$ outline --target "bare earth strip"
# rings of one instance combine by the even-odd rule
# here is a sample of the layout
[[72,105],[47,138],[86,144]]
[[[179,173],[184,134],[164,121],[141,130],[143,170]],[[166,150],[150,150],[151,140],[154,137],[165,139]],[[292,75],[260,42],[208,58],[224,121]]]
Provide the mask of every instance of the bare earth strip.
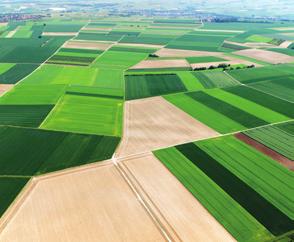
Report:
[[37,178],[37,182],[33,189],[23,202],[14,215],[4,228],[0,236],[0,242],[17,241],[15,242],[50,241],[76,242],[97,241],[166,241],[160,231],[146,211],[140,203],[131,189],[122,177],[116,167],[111,163],[108,164],[89,169],[82,169],[56,175],[49,175]]
[[110,43],[103,43],[88,41],[68,41],[62,46],[65,48],[69,48],[86,49],[94,49],[105,50],[109,48],[112,44]]
[[43,32],[42,35],[45,36],[74,36],[78,34],[77,32]]
[[9,23],[5,22],[2,22],[1,21],[0,26],[5,26]]
[[190,67],[190,64],[185,60],[181,59],[178,59],[174,60],[144,60],[130,68],[131,69],[145,69],[152,68],[150,69],[157,68],[177,68],[186,67]]
[[190,57],[207,56],[220,56],[223,54],[219,52],[197,51],[185,50],[177,49],[173,49],[163,48],[154,53],[160,57]]
[[145,152],[160,148],[196,140],[212,137],[219,135],[218,133],[200,122],[196,120],[161,97],[152,97],[154,98],[149,98],[125,102],[124,132],[122,141],[116,154],[117,157],[126,156]]
[[235,134],[235,137],[249,145],[253,147],[259,151],[275,160],[287,168],[291,170],[294,170],[294,162],[286,157],[271,149],[255,140],[248,136],[242,133],[237,133],[239,134]]
[[154,48],[161,48],[164,46],[162,45],[147,44],[143,44],[129,43],[120,43],[115,46],[128,46],[139,47]]
[[278,46],[274,45],[268,43],[252,42],[248,42],[242,43],[236,42],[225,40],[224,42],[229,44],[233,44],[234,45],[247,47],[254,48],[278,48],[276,47]]
[[294,27],[278,27],[276,28],[272,28],[272,29],[280,31],[289,31],[294,30]]
[[235,241],[234,239],[196,199],[192,195],[168,170],[166,167],[151,154],[146,155],[141,157],[125,159],[120,161],[125,166],[128,171],[140,185],[143,190],[147,193],[154,208],[160,211],[161,215],[174,231],[180,241],[190,242],[199,241]]
[[235,33],[241,33],[245,32],[241,30],[236,30],[220,29],[202,29],[200,28],[193,31],[206,32],[220,32]]
[[287,48],[294,42],[291,41],[285,41],[283,42],[278,46],[283,48]]
[[294,57],[289,56],[284,54],[270,51],[258,49],[247,49],[245,50],[244,50],[233,52],[235,54],[245,56],[259,60],[274,64],[283,63],[290,63],[294,61]]
[[16,29],[9,32],[8,33],[5,37],[6,38],[12,38],[17,31],[18,31],[19,27],[16,28]]
[[14,85],[12,84],[0,84],[0,96],[1,96],[8,91],[12,89]]

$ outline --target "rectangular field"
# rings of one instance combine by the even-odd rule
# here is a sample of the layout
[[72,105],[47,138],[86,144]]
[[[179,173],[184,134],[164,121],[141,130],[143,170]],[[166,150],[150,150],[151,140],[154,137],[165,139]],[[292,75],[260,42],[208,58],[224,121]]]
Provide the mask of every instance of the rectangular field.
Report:
[[126,100],[136,99],[141,98],[155,96],[172,93],[179,92],[183,92],[187,91],[187,90],[180,78],[175,74],[153,74],[147,75],[125,75],[126,85]]
[[102,135],[121,136],[122,123],[123,101],[116,98],[108,98],[97,96],[77,95],[74,93],[64,95],[63,97],[42,125],[42,128],[46,129],[81,133]]

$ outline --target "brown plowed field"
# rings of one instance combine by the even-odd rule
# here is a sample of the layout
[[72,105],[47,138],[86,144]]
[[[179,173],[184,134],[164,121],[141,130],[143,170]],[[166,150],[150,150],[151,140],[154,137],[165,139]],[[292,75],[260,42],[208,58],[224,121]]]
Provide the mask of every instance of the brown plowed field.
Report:
[[190,67],[190,65],[186,60],[180,59],[177,59],[173,60],[144,60],[130,68],[131,69],[145,69],[152,68],[150,69],[159,68],[177,68],[186,67]]
[[140,185],[144,191],[148,194],[150,201],[152,201],[154,208],[159,210],[162,217],[169,225],[177,236],[178,240],[187,242],[204,241],[235,241],[234,239],[215,219],[186,189],[168,170],[160,161],[151,154],[149,154],[136,158],[126,159],[121,161],[127,168],[129,172]]
[[265,50],[257,49],[245,49],[247,50],[242,50],[234,52],[232,53],[239,55],[245,56],[259,60],[274,64],[283,63],[289,63],[294,61],[294,57],[290,56],[280,53]]
[[212,137],[218,135],[218,133],[190,116],[161,97],[152,97],[154,98],[149,98],[125,102],[124,121],[124,131],[123,138],[116,155],[119,157],[145,152],[160,148],[190,141]]
[[160,57],[184,57],[182,58],[189,57],[208,56],[220,56],[223,54],[219,52],[197,51],[185,50],[177,49],[173,49],[163,48],[154,53]]
[[235,137],[249,145],[253,147],[259,151],[275,160],[287,168],[291,170],[294,170],[294,162],[275,151],[262,144],[248,136],[242,133],[237,133],[239,134],[235,134]]
[[88,41],[68,41],[62,46],[65,48],[69,48],[86,49],[94,49],[105,50],[109,48],[112,44],[108,43],[103,43]]
[[3,229],[0,238],[0,242],[34,242],[61,241],[65,242],[110,241],[151,241],[165,241],[164,237],[149,215],[137,199],[134,193],[120,174],[117,168],[110,162],[87,169],[83,168],[76,169],[72,171],[58,173],[37,178],[36,184]]
[[12,89],[14,85],[12,84],[0,84],[0,96],[1,96],[6,92]]

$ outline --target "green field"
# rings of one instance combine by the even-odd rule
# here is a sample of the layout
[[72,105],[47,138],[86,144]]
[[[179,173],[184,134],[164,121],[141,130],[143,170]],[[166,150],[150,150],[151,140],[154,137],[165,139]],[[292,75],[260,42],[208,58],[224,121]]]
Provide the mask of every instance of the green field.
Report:
[[196,77],[201,83],[205,88],[213,88],[217,87],[221,88],[224,87],[228,87],[232,86],[239,85],[239,83],[231,77],[224,72],[210,71],[212,72],[206,71],[204,72],[195,72],[193,73]]
[[224,89],[227,91],[234,94],[246,99],[247,99],[267,108],[291,118],[294,118],[294,114],[293,103],[287,101],[254,89],[244,86],[237,86],[235,87],[231,87]]
[[3,214],[8,207],[13,201],[18,194],[25,185],[29,179],[30,178],[15,178],[1,177],[0,175],[0,216],[3,215]]
[[7,71],[0,74],[0,84],[14,84],[33,72],[38,66],[39,65],[31,64],[15,64],[15,65],[8,69]]
[[177,75],[173,74],[155,74],[151,75],[125,75],[126,83],[126,100],[136,99],[141,98],[161,95],[178,92],[183,92],[188,91],[184,85],[181,80]]
[[272,110],[268,108],[262,106],[254,102],[233,94],[225,91],[222,89],[213,89],[205,92],[208,93],[208,94],[235,107],[247,112],[269,123],[281,122],[289,119],[287,116],[283,115]]
[[[289,183],[293,182],[293,177],[290,171],[275,162],[242,142],[232,137],[228,136],[214,139],[197,142],[196,145],[192,143],[176,146],[179,151],[203,172],[244,208],[274,235],[279,236],[293,229],[294,225],[293,218],[289,207],[293,193],[288,185]],[[264,164],[268,164],[270,161],[272,166],[265,168]],[[259,176],[263,176],[265,180],[259,180]],[[286,209],[287,212],[281,211],[278,209]],[[265,181],[273,181],[270,184]]]
[[293,96],[294,88],[294,76],[289,76],[291,77],[282,77],[281,79],[277,79],[272,81],[263,81],[255,83],[250,84],[252,87],[259,90],[270,94],[287,100],[291,102],[294,102],[294,94]]
[[204,56],[202,57],[190,57],[186,58],[189,63],[199,63],[214,62],[218,62],[227,61],[224,59],[219,57],[213,56]]
[[273,66],[270,66],[258,68],[243,69],[237,70],[228,71],[227,73],[239,81],[246,84],[258,82],[263,81],[279,79],[286,78],[290,76],[294,73],[289,70],[294,67],[292,65],[292,67],[288,65],[277,65]]
[[54,130],[73,132],[85,134],[109,135],[116,136],[120,136],[122,131],[122,123],[123,101],[119,99],[102,97],[98,95],[90,96],[86,94],[66,94],[58,103],[42,125],[41,128],[45,129]]
[[201,91],[197,92],[187,93],[186,95],[197,101],[204,105],[213,110],[215,110],[219,113],[227,117],[228,117],[238,123],[247,128],[257,127],[258,126],[265,125],[268,123],[267,122],[241,109],[219,99],[214,97],[203,91]]
[[0,105],[0,125],[9,125],[18,126],[33,127],[37,127],[41,124],[53,107],[53,105],[25,105],[21,104],[23,105]]
[[11,175],[31,176],[37,174],[41,174],[67,168],[107,159],[111,158],[114,151],[120,140],[118,137],[114,137],[93,135],[86,135],[63,132],[48,131],[37,129],[18,128],[14,127],[1,126],[0,129],[1,138],[0,143],[1,156],[0,165],[0,177],[4,175]]
[[294,121],[290,122],[259,128],[254,129],[247,131],[243,132],[247,135],[259,142],[270,148],[283,155],[291,160],[294,160]]
[[179,180],[202,204],[238,241],[254,241],[269,240],[273,238],[270,232],[265,229],[260,223],[223,190],[212,180],[178,150],[174,147],[153,152],[156,156]]
[[21,83],[13,88],[13,89],[3,95],[0,99],[0,104],[16,104],[20,105],[23,104],[27,105],[32,104],[32,105],[43,104],[56,104],[59,98],[64,94],[66,87],[65,85],[60,84],[56,84],[48,85],[50,84],[38,85],[27,85],[23,83]]

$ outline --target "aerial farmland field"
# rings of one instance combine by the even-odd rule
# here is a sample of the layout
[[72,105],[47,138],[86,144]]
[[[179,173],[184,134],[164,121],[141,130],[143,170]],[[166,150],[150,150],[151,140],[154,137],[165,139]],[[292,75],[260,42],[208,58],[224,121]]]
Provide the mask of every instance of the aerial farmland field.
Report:
[[75,1],[24,1],[0,1],[0,241],[33,242],[61,241],[68,242],[111,242],[115,241],[130,242],[199,242],[205,241],[218,242],[236,241],[245,242],[293,242],[294,236],[294,10],[290,3],[286,7],[279,1],[281,7],[272,1],[264,0],[249,4],[236,1],[222,2],[205,1],[200,4],[176,1],[135,1],[110,3]]

